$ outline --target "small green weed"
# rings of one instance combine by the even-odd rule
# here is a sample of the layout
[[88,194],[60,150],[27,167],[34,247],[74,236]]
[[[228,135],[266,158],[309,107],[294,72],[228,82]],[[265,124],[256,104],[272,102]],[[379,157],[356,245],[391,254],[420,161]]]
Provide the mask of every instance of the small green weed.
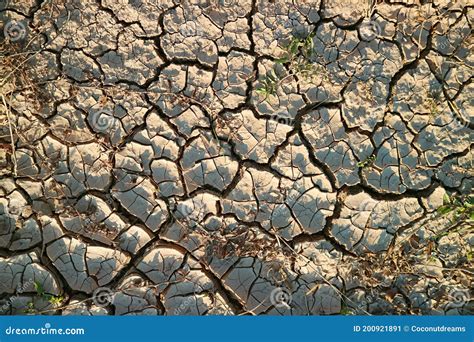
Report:
[[285,52],[283,56],[274,60],[275,66],[259,81],[260,85],[256,89],[257,93],[264,96],[266,100],[271,95],[275,95],[279,87],[286,81],[295,77],[300,77],[305,80],[310,81],[314,79],[317,76],[322,74],[325,75],[324,70],[320,65],[311,61],[314,55],[314,43],[313,39],[314,35],[313,32],[303,39],[296,37],[294,37],[285,49]]
[[373,155],[371,156],[370,156],[366,159],[357,163],[357,166],[360,168],[366,168],[373,164],[376,159],[377,158]]
[[[56,307],[60,306],[64,300],[64,296],[56,296],[49,294],[46,293],[41,283],[37,281],[34,282],[34,287],[37,294],[36,295],[37,298],[41,298],[47,301],[52,305]],[[27,303],[27,307],[24,311],[25,313],[30,314],[34,314],[38,313],[38,311],[36,307],[34,301],[31,301]]]
[[451,222],[469,221],[474,221],[474,196],[470,195],[464,196],[451,196],[445,194],[443,198],[443,205],[437,209],[438,214],[443,215],[452,214]]

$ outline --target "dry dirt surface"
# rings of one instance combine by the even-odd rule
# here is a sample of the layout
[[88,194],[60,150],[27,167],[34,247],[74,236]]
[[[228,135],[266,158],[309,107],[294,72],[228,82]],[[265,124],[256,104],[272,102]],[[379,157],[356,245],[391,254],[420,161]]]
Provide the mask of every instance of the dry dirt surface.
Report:
[[474,244],[472,185],[474,178],[473,28],[474,4],[468,1],[171,0],[4,0],[0,1],[0,314],[124,315],[184,315],[473,314]]

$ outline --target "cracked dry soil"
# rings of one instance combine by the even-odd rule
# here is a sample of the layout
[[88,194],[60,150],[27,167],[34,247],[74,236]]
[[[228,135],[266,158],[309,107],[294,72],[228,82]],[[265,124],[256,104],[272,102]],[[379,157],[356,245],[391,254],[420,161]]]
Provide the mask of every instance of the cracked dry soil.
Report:
[[[217,0],[1,0],[2,37],[0,43],[0,310],[1,314],[124,315],[196,315],[445,314],[473,314],[473,262],[474,228],[469,217],[438,213],[450,198],[470,198],[473,182],[473,35],[474,7],[472,1],[419,1]],[[281,60],[295,40],[298,63]],[[261,85],[277,85],[265,95]]]

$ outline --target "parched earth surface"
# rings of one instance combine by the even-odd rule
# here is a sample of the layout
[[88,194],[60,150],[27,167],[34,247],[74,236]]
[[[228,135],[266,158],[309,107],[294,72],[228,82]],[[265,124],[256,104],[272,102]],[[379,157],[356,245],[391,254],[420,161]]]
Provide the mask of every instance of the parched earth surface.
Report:
[[[1,50],[0,183],[0,310],[2,314],[159,315],[267,314],[274,315],[362,314],[473,314],[473,222],[458,222],[437,212],[446,197],[471,195],[474,177],[473,35],[474,7],[472,1],[394,1],[166,0],[51,0],[1,1],[2,32]],[[292,63],[281,60],[297,37],[306,40],[294,53],[310,48],[301,63],[311,65],[312,77],[290,70]],[[277,67],[286,75],[270,95],[262,94],[262,86]]]

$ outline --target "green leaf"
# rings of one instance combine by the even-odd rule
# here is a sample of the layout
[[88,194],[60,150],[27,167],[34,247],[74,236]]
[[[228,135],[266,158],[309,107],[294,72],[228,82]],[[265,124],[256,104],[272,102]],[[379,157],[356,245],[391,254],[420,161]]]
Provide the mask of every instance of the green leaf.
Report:
[[348,308],[342,308],[340,312],[341,315],[349,315],[351,314],[351,310]]
[[54,305],[57,306],[55,305],[60,305],[64,299],[62,296],[50,296],[49,300],[48,300],[50,304]]
[[45,292],[43,287],[42,284],[37,281],[35,281],[34,284],[35,290],[39,296],[43,296]]
[[313,55],[314,49],[314,42],[311,35],[309,35],[305,40],[304,46],[306,55],[307,57],[311,57]]
[[274,60],[275,63],[279,64],[283,64],[289,62],[289,57],[287,56],[280,58]]
[[439,214],[444,215],[445,215],[453,210],[454,209],[450,206],[446,205],[439,207],[437,210]]
[[445,193],[443,197],[443,204],[450,204],[451,202],[451,200],[448,194]]
[[295,55],[298,51],[299,45],[300,47],[300,39],[296,38],[289,44],[288,51],[293,55]]

